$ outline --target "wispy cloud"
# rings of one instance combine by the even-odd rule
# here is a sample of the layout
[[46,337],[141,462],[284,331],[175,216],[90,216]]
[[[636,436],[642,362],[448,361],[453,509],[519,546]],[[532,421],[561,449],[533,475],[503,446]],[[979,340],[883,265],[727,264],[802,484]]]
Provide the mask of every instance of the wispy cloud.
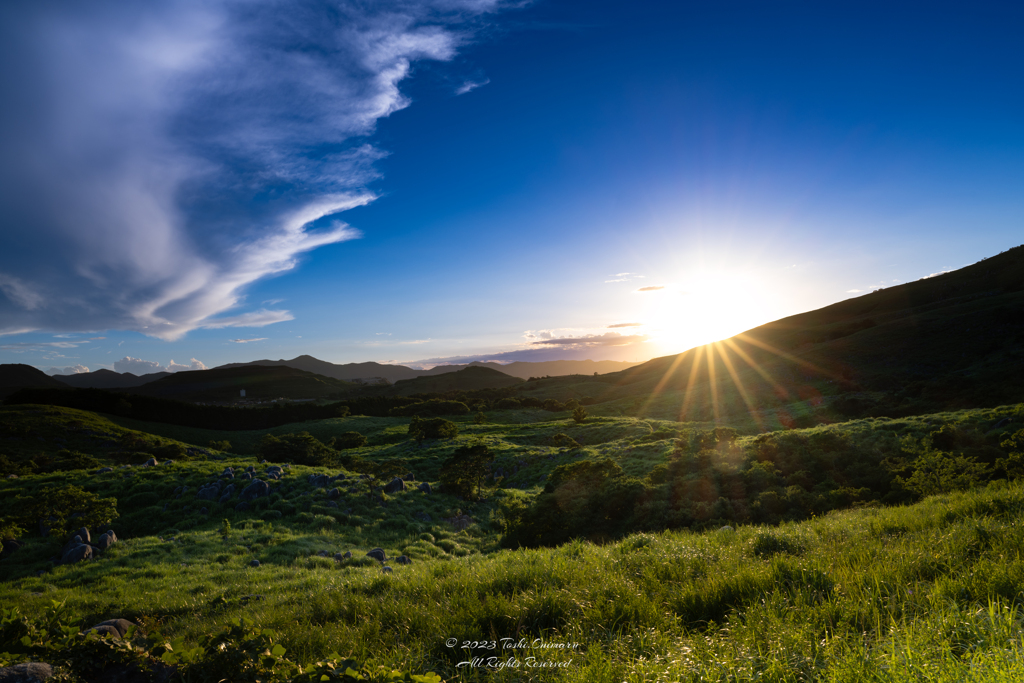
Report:
[[644,292],[657,291],[665,289],[665,286],[661,285],[656,286],[650,286],[642,287],[636,290],[638,292]]
[[859,293],[865,291],[861,289],[851,289],[846,291],[848,292],[846,293]]
[[0,349],[4,350],[13,351],[42,350],[54,348],[67,349],[73,349],[87,341],[83,340],[81,341],[40,342],[22,342],[0,345]]
[[546,339],[532,342],[532,345],[555,346],[566,348],[573,348],[603,346],[624,346],[646,342],[650,338],[646,335],[622,335],[615,333],[606,333],[599,335],[587,335],[579,337],[569,337]]
[[620,323],[616,324],[608,325],[608,329],[623,328],[640,327],[644,324],[640,323]]
[[242,344],[247,343],[263,341],[269,338],[250,338],[248,339],[232,339],[228,340],[229,342]]
[[456,89],[455,93],[457,96],[465,94],[477,88],[481,87],[490,83],[489,77],[478,81],[467,80],[460,86]]
[[302,253],[360,236],[336,215],[375,200],[365,186],[379,176],[374,164],[385,152],[366,142],[378,120],[411,104],[398,88],[417,60],[451,60],[485,14],[498,8],[498,0],[423,0],[255,2],[155,0],[144,3],[0,3],[0,60],[19,67],[0,79],[0,143],[5,151],[0,160],[0,207],[7,227],[0,237],[0,333],[121,328],[173,341],[196,328],[260,326],[291,319],[288,311],[244,310],[244,289],[261,278],[295,268]]

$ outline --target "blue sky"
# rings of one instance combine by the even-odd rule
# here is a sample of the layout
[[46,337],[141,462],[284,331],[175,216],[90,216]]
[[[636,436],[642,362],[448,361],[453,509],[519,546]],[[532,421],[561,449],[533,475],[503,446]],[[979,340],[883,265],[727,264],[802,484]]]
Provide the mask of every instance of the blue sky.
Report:
[[152,371],[309,354],[335,362],[438,362],[575,358],[647,360],[869,291],[963,266],[1024,242],[1024,45],[1024,11],[1007,3],[928,3],[588,2],[457,0],[422,2],[32,2],[17,0],[0,9],[3,98],[0,207],[0,360],[50,368]]

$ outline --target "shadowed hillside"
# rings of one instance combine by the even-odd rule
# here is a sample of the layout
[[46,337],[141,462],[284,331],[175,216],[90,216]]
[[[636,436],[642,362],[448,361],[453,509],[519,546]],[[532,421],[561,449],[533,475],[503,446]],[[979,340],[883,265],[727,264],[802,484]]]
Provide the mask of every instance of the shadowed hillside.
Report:
[[762,428],[802,425],[850,417],[917,414],[930,411],[1005,404],[1024,400],[1024,247],[1019,247],[956,271],[883,290],[764,325],[734,337],[673,356],[658,358],[628,370],[595,378],[554,378],[530,384],[529,391],[538,396],[593,397],[593,402],[616,401],[625,410],[674,419],[719,419],[746,413]]
[[67,386],[31,366],[23,364],[0,364],[0,398],[4,398],[21,388],[59,388]]
[[219,401],[239,399],[241,390],[245,390],[247,399],[302,398],[322,398],[329,395],[352,390],[355,386],[350,383],[283,366],[271,367],[254,365],[235,368],[179,372],[139,387],[132,388],[131,393],[146,396],[184,400],[204,400]]
[[169,376],[171,373],[166,372],[152,373],[140,376],[129,373],[120,373],[105,369],[101,369],[93,372],[70,375],[56,375],[52,377],[65,385],[77,388],[87,388],[110,389],[138,387],[150,382]]

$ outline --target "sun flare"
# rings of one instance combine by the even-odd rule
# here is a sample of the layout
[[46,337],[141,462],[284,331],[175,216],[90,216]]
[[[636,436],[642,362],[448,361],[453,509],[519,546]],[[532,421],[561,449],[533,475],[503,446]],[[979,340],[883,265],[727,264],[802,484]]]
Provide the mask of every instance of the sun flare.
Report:
[[737,270],[711,269],[689,273],[675,284],[655,293],[645,311],[651,337],[664,354],[678,353],[690,348],[729,337],[774,319],[777,315],[769,284],[761,277]]

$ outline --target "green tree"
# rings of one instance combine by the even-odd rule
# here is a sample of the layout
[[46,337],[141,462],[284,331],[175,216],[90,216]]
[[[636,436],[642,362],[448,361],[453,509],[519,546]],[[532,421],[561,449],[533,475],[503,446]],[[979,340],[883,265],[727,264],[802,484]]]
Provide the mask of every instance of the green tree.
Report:
[[478,500],[481,492],[483,482],[489,471],[490,464],[494,461],[494,457],[487,446],[482,443],[470,446],[464,446],[456,449],[452,456],[445,461],[439,473],[439,479],[444,488],[445,492],[464,497],[468,500]]
[[902,451],[918,456],[910,463],[911,473],[906,477],[895,477],[893,482],[921,496],[925,496],[972,488],[987,480],[990,474],[990,466],[966,455],[937,450],[911,437],[906,437],[901,444]]
[[226,440],[211,440],[207,446],[212,449],[224,452],[230,452],[232,448],[230,441]]
[[588,414],[585,408],[581,406],[577,406],[573,411],[572,418],[577,424],[581,424],[587,420]]
[[368,441],[366,437],[355,431],[350,431],[332,438],[327,444],[328,447],[338,450],[346,450],[356,448],[360,448],[366,445]]

